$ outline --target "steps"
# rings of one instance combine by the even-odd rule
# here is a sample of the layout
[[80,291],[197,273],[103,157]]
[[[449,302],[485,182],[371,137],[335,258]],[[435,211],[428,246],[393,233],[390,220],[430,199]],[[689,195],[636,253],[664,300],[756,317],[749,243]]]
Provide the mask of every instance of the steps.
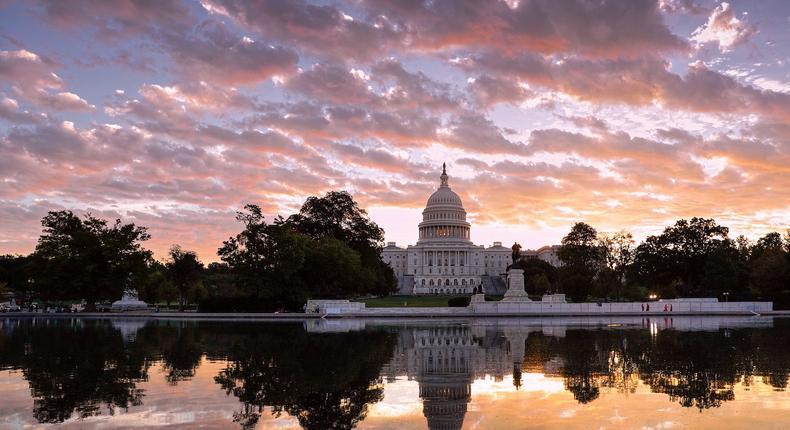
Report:
[[481,279],[484,294],[493,295],[504,295],[507,290],[507,286],[505,282],[501,277],[497,276],[482,276]]

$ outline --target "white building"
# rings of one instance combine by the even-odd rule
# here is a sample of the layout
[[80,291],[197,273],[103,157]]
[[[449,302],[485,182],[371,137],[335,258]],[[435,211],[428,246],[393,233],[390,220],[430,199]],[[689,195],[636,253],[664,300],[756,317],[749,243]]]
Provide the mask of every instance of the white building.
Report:
[[466,212],[459,196],[450,189],[445,166],[444,165],[439,187],[429,198],[423,213],[423,220],[418,226],[418,240],[416,245],[411,245],[404,249],[396,246],[395,242],[389,242],[382,252],[382,259],[392,267],[398,279],[400,294],[471,294],[476,287],[481,286],[485,292],[502,294],[506,288],[501,276],[512,262],[511,248],[501,246],[501,242],[494,242],[493,246],[488,248],[473,244],[470,239],[470,225],[466,219]]
[[522,250],[520,255],[524,258],[532,258],[541,260],[546,262],[550,264],[555,267],[561,267],[562,263],[557,254],[557,252],[561,245],[553,245],[549,246],[544,246],[536,250]]

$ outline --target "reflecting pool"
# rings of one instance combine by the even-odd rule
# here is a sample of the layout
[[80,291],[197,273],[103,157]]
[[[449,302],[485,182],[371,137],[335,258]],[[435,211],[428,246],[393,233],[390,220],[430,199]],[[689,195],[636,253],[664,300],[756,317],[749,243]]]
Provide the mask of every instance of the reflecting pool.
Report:
[[192,320],[95,319],[65,318],[0,318],[0,428],[136,428],[421,429],[551,429],[790,428],[790,399],[787,388],[790,365],[790,319],[759,317],[703,317],[591,319],[582,318],[438,320],[418,321],[311,320],[302,322],[271,322]]

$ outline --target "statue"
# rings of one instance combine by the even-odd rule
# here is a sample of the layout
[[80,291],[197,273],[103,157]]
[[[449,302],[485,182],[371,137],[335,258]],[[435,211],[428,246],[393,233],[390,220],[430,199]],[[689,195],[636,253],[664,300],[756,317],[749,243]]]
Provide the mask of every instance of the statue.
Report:
[[111,308],[114,311],[144,310],[148,310],[148,304],[138,299],[138,295],[136,290],[132,289],[126,289],[121,299],[112,303]]

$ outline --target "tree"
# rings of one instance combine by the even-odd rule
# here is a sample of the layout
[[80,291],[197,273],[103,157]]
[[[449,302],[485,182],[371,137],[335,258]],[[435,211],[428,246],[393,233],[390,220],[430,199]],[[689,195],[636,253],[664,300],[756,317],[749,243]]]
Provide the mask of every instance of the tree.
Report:
[[724,246],[723,242],[728,240],[728,228],[717,224],[714,219],[693,218],[690,220],[680,219],[672,226],[665,228],[661,235],[648,237],[635,251],[633,278],[655,289],[663,286],[677,285],[680,293],[685,296],[698,296],[704,294],[702,281],[705,275],[704,269],[708,258]]
[[594,274],[600,266],[603,257],[603,253],[598,243],[598,235],[596,229],[582,221],[574,225],[571,230],[562,240],[561,245],[557,253],[558,256],[565,266],[575,266],[578,270],[583,270],[589,274]]
[[44,230],[31,257],[33,269],[30,274],[36,291],[45,299],[65,299],[84,298],[89,310],[95,309],[95,303],[99,300],[118,300],[125,290],[138,289],[146,276],[148,264],[151,259],[151,252],[143,248],[142,243],[150,238],[146,228],[136,226],[132,223],[123,224],[119,218],[111,226],[104,220],[88,214],[82,220],[70,211],[51,211],[41,220]]
[[193,251],[186,251],[177,245],[173,245],[169,252],[169,260],[166,265],[168,277],[173,284],[177,289],[179,294],[179,310],[183,310],[183,307],[187,299],[191,296],[201,279],[204,267],[202,262],[198,259],[197,254]]
[[551,289],[551,285],[547,276],[545,273],[540,273],[536,275],[529,278],[526,284],[526,291],[531,294],[542,295],[549,291]]
[[331,237],[344,243],[359,253],[361,265],[369,273],[360,293],[367,294],[383,295],[395,292],[397,288],[396,279],[392,270],[381,258],[384,241],[384,231],[370,219],[366,211],[360,208],[349,193],[344,191],[332,191],[321,197],[309,196],[297,214],[292,215],[284,222],[296,231],[314,240],[319,240],[325,237]]
[[254,298],[268,298],[281,297],[296,287],[288,284],[295,281],[294,276],[303,265],[309,240],[305,236],[296,234],[279,219],[273,225],[266,222],[259,206],[250,204],[244,207],[244,211],[238,212],[236,219],[244,224],[244,229],[237,235],[226,240],[218,251],[220,257],[234,273],[237,281],[244,295]]
[[[524,273],[526,291],[530,294],[542,294],[549,291],[553,291],[558,280],[557,269],[548,262],[535,258],[524,258],[512,264],[510,268],[522,269]],[[545,278],[545,284],[542,279],[536,278]]]
[[27,273],[28,271],[29,258],[21,255],[2,255],[0,258],[0,282],[4,282],[10,290],[19,293],[25,293],[29,291],[30,287],[29,278]]
[[711,295],[721,297],[724,292],[730,294],[732,299],[743,299],[748,297],[748,285],[749,273],[748,260],[743,258],[735,242],[728,240],[719,242],[719,247],[711,252],[708,256],[703,267],[704,276],[701,283],[701,290],[704,295]]
[[597,231],[591,226],[580,221],[574,225],[569,233],[562,240],[561,245],[557,253],[564,266],[559,271],[560,285],[564,293],[568,295],[575,301],[584,301],[592,288],[594,278],[602,265],[603,252],[598,243]]
[[0,302],[5,301],[6,298],[8,294],[11,290],[8,287],[7,283],[4,281],[0,281]]
[[611,274],[607,279],[608,290],[614,293],[616,300],[620,301],[622,293],[622,287],[625,281],[626,270],[633,261],[634,257],[634,240],[631,234],[625,231],[621,231],[616,233],[610,234],[603,233],[598,236],[598,247],[603,251],[603,259]]
[[750,284],[755,293],[764,298],[781,301],[787,299],[786,295],[788,280],[790,280],[790,264],[782,242],[776,238],[781,236],[777,233],[770,233],[758,241],[753,249],[750,264]]

